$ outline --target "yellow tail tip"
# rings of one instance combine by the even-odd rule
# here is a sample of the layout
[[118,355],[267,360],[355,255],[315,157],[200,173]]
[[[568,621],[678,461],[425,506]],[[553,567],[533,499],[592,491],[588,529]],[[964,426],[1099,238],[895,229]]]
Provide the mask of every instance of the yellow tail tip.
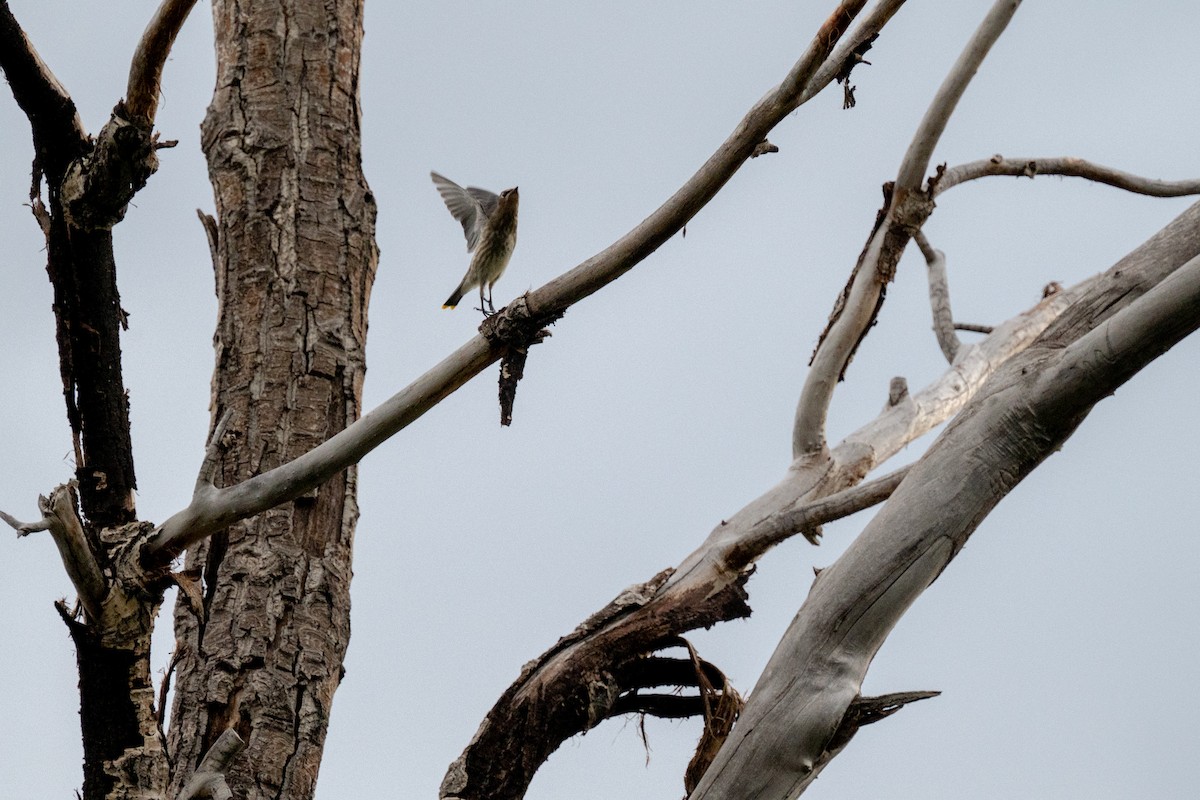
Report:
[[441,307],[444,311],[444,309],[448,309],[453,310],[457,307],[454,305],[445,304]]

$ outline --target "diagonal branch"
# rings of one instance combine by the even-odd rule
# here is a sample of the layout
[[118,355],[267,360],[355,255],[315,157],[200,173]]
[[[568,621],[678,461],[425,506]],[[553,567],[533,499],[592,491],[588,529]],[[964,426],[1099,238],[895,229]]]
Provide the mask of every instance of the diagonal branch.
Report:
[[1046,158],[1007,158],[997,155],[989,159],[974,161],[946,169],[932,183],[931,191],[934,197],[957,185],[980,178],[994,176],[1034,177],[1040,175],[1053,175],[1082,178],[1131,192],[1156,197],[1175,197],[1200,194],[1200,180],[1167,181],[1147,178],[1074,157]]
[[35,164],[35,188],[38,170],[61,173],[67,163],[87,147],[87,136],[75,106],[68,92],[41,58],[12,13],[7,0],[0,0],[0,65],[18,105],[30,120],[37,157]]
[[151,127],[155,118],[161,86],[163,68],[178,33],[197,0],[163,0],[143,34],[131,63],[125,101],[129,121],[143,127]]
[[528,295],[528,302],[535,315],[553,315],[597,291],[632,268],[678,232],[733,176],[754,153],[756,147],[772,129],[805,100],[804,94],[855,17],[865,4],[865,0],[843,0],[825,21],[806,50],[781,83],[755,104],[725,141],[699,170],[667,201],[627,234],[598,254]]

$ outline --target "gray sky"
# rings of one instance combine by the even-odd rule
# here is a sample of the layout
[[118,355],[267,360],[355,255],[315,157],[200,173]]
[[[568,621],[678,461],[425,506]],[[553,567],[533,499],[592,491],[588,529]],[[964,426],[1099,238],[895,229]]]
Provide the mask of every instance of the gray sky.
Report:
[[[679,561],[719,522],[776,481],[788,464],[792,415],[810,351],[860,249],[918,118],[990,2],[912,2],[887,29],[855,77],[859,107],[843,112],[837,86],[794,113],[770,136],[781,152],[749,163],[687,229],[622,280],[570,311],[529,359],[510,430],[499,428],[492,369],[363,461],[348,674],[338,693],[317,797],[427,797],[520,667],[629,585]],[[1197,633],[1200,498],[1194,488],[1198,341],[1184,342],[1098,408],[1070,442],[1002,503],[884,645],[866,681],[866,693],[938,688],[945,694],[864,730],[811,789],[814,798],[1175,798],[1195,793],[1200,637]],[[579,263],[639,222],[692,173],[802,52],[831,3],[369,3],[362,84],[366,173],[379,202],[380,269],[371,307],[366,407],[376,405],[470,337],[480,320],[465,304],[452,313],[439,307],[468,264],[461,233],[427,178],[432,168],[465,185],[521,188],[521,241],[495,296],[498,305]],[[1028,2],[971,85],[934,158],[955,163],[990,156],[1079,156],[1156,178],[1196,177],[1200,9],[1195,3]],[[206,243],[193,209],[213,209],[197,135],[214,75],[210,17],[203,3],[188,22],[166,71],[159,128],[179,140],[115,234],[123,300],[132,324],[123,342],[143,518],[159,521],[188,503],[205,436],[215,308]],[[925,231],[947,255],[957,319],[994,324],[1035,303],[1047,281],[1074,282],[1106,267],[1190,204],[1137,197],[1067,179],[989,179],[945,193]],[[0,238],[5,256],[0,311],[4,414],[0,422],[0,509],[31,518],[37,497],[72,474],[41,239],[26,204],[31,149],[27,123],[9,97],[0,100]],[[71,590],[48,537],[0,536],[1,785],[10,798],[68,797],[81,780],[74,654],[51,602]],[[131,50],[156,4],[12,0],[10,5],[95,132],[122,93]],[[634,721],[614,720],[566,743],[536,777],[529,798],[677,797],[700,723],[648,721],[649,763]],[[830,412],[834,441],[877,413],[894,374],[918,389],[945,369],[929,325],[923,262],[910,253]],[[813,567],[830,563],[865,523],[866,514],[828,527],[821,548],[793,541],[767,555],[749,586],[754,616],[692,637],[702,653],[747,692],[809,588]],[[161,665],[173,642],[166,624],[155,643]]]

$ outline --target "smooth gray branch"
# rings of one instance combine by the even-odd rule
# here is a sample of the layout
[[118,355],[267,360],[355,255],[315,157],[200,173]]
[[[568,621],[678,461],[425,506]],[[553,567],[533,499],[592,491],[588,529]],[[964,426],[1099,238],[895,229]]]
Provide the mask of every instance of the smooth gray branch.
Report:
[[126,93],[125,105],[129,120],[143,127],[151,127],[156,116],[163,69],[177,35],[197,0],[163,0],[143,34],[131,62]]
[[194,800],[194,798],[207,797],[217,800],[230,800],[233,796],[226,782],[225,775],[231,762],[244,748],[245,744],[236,731],[231,728],[224,731],[204,756],[192,777],[178,795],[177,800]]
[[1044,158],[1005,158],[998,155],[991,158],[967,163],[946,169],[932,183],[932,194],[936,197],[948,189],[968,181],[994,176],[1034,177],[1040,175],[1052,175],[1082,178],[1131,192],[1156,197],[1175,197],[1200,194],[1200,180],[1167,181],[1143,177],[1075,157]]
[[1020,0],[997,0],[990,10],[943,82],[920,124],[904,157],[896,179],[897,189],[911,191],[920,189],[934,150],[957,104],[988,53],[1005,29],[1020,5]]
[[956,332],[951,307],[947,273],[944,253],[932,247],[923,232],[919,230],[914,233],[914,238],[926,260],[927,265],[929,292],[934,331],[939,345],[948,362],[953,363],[961,344]]

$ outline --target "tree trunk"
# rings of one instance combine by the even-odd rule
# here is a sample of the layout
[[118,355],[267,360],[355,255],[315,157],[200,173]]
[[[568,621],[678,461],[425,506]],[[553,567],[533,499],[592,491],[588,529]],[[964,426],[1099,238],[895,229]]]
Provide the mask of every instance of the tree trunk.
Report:
[[[358,76],[362,35],[362,0],[250,4],[213,1],[218,63],[216,91],[201,132],[218,209],[216,282],[219,304],[212,406],[213,420],[232,414],[222,445],[217,485],[231,485],[299,456],[352,422],[360,414],[368,300],[378,257],[374,239],[375,203],[361,172]],[[188,552],[187,566],[203,574],[203,610],[198,614],[181,600],[174,611],[180,658],[169,744],[176,765],[172,789],[176,793],[206,750],[226,728],[235,728],[248,745],[227,776],[237,797],[303,799],[313,794],[331,707],[349,637],[349,592],[353,535],[357,514],[354,467],[307,495],[219,533]]]

